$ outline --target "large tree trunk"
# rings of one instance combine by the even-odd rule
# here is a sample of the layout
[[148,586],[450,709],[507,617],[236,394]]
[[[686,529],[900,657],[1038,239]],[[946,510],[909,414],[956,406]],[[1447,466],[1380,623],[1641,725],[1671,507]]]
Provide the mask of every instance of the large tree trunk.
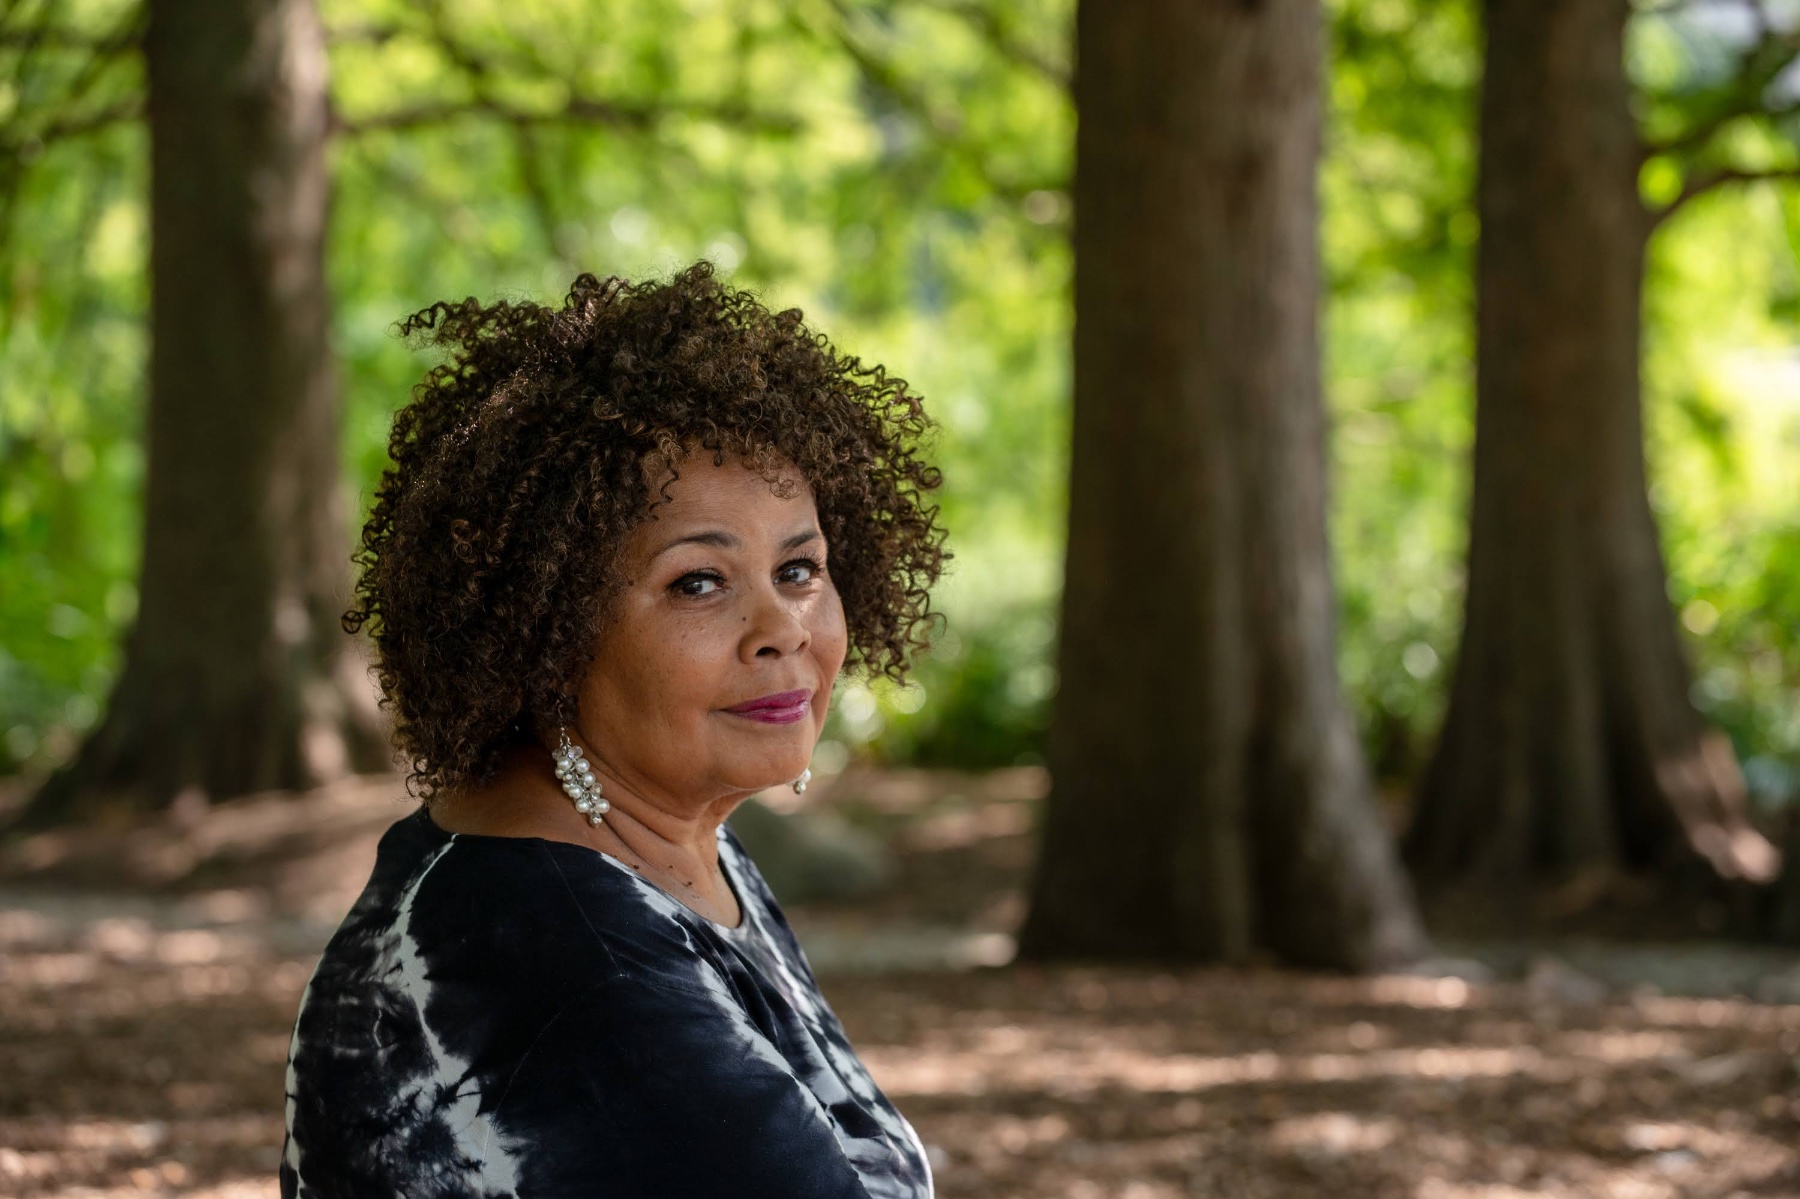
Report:
[[336,621],[347,600],[348,531],[339,490],[338,406],[330,351],[322,250],[328,201],[326,59],[321,27],[311,0],[153,0],[146,44],[151,144],[151,353],[144,550],[138,616],[104,721],[71,764],[35,796],[24,817],[34,825],[80,818],[106,808],[155,808],[184,793],[207,797],[309,785],[355,766],[386,764],[365,695],[369,689]]
[[1665,570],[1646,486],[1639,384],[1640,292],[1651,219],[1637,196],[1640,149],[1622,51],[1628,0],[1488,0],[1479,193],[1477,428],[1465,629],[1442,739],[1424,779],[1405,851],[1422,874],[1435,878],[1550,877],[1657,868],[1762,881],[1773,875],[1777,854],[1743,819],[1742,784],[1728,742],[1707,728],[1689,700],[1689,672],[1665,589]]
[[1266,948],[1295,963],[1359,969],[1408,961],[1428,948],[1371,797],[1366,769],[1337,685],[1325,502],[1324,428],[1319,379],[1315,171],[1320,145],[1321,24],[1317,0],[1172,0],[1120,5],[1089,0],[1078,8],[1074,427],[1069,531],[1060,643],[1060,685],[1050,743],[1053,780],[1022,954],[1237,960]]

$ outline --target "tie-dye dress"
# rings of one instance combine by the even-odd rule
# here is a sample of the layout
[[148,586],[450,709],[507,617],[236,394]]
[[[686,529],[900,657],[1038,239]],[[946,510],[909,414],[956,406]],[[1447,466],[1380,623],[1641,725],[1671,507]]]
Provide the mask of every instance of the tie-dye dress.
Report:
[[281,1191],[284,1198],[504,1196],[605,1199],[923,1199],[933,1194],[921,1141],[858,1060],[767,885],[727,826],[719,829],[720,862],[744,915],[737,929],[710,922],[606,854],[564,842],[448,833],[421,809],[384,833],[371,879],[323,953],[302,1000],[289,1052]]

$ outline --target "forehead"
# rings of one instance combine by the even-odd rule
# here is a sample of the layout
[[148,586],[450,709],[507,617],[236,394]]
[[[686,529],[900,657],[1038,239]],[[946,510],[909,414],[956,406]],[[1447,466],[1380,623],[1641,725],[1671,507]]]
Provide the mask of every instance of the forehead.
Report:
[[673,470],[664,463],[645,464],[652,504],[650,519],[639,525],[632,536],[638,548],[654,547],[703,525],[750,536],[763,532],[785,535],[797,527],[811,527],[817,520],[812,489],[798,469],[779,458],[767,473],[744,459],[727,456],[722,463],[715,463],[712,454],[698,451],[681,459]]

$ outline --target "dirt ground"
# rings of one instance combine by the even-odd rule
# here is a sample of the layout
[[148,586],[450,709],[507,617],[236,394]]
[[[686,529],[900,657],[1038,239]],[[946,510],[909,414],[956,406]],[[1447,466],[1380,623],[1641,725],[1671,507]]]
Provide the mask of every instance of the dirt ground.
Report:
[[[1272,969],[1043,968],[1010,964],[1041,773],[1017,770],[982,776],[906,773],[844,775],[806,798],[893,845],[899,880],[876,899],[796,908],[790,913],[864,1059],[928,1144],[944,1199],[1160,1199],[1183,1196],[1469,1199],[1800,1196],[1800,956],[1710,943],[1628,944],[1579,940],[1456,944],[1467,977],[1334,978]],[[252,798],[158,823],[13,843],[0,852],[0,1196],[272,1196],[281,1137],[283,1064],[297,999],[323,941],[365,879],[379,831],[410,810],[392,779],[367,779],[309,796]]]

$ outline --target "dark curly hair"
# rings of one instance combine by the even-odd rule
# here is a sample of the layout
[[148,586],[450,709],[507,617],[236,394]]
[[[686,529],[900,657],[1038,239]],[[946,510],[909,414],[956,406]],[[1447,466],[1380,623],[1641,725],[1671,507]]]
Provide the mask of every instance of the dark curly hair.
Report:
[[423,797],[491,778],[506,751],[571,713],[573,685],[585,670],[616,586],[617,556],[626,537],[668,494],[652,495],[654,463],[674,464],[691,450],[744,456],[773,482],[784,458],[810,482],[844,608],[852,667],[902,680],[912,651],[924,648],[934,618],[927,595],[946,558],[937,507],[925,499],[941,478],[916,452],[932,425],[905,381],[836,351],[794,308],[773,314],[750,293],[723,284],[704,260],[659,283],[579,275],[560,308],[523,302],[435,304],[400,323],[401,336],[450,349],[449,360],[429,371],[395,419],[389,443],[392,464],[380,481],[355,560],[362,571],[344,628],[371,631],[384,706],[394,712],[394,741],[410,762],[410,788]]

